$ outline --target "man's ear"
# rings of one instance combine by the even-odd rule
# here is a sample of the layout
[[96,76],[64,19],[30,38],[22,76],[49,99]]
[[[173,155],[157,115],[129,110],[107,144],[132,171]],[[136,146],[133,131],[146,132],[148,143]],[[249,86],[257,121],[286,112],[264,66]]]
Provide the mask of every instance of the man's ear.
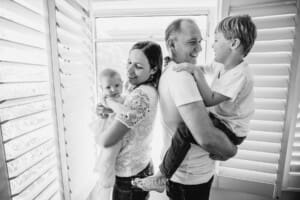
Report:
[[174,38],[172,37],[170,37],[167,41],[167,46],[172,52],[174,50],[175,46],[174,42]]
[[236,38],[234,39],[232,39],[231,48],[232,49],[236,49],[240,46],[241,42],[240,39]]

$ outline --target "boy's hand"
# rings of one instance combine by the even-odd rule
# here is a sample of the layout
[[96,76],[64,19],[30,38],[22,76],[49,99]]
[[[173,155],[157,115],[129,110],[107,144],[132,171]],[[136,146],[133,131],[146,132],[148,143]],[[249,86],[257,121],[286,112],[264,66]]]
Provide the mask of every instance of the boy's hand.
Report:
[[100,103],[100,104],[97,105],[96,110],[96,114],[103,119],[104,119],[108,118],[109,114],[114,112],[113,111],[113,110],[104,106],[104,105]]
[[179,63],[181,64],[177,64],[173,67],[173,71],[174,70],[178,72],[183,71],[187,71],[189,73],[194,74],[195,70],[198,70],[195,68],[197,68],[194,64],[188,63]]
[[175,65],[173,68],[173,70],[178,71],[176,72],[182,71],[186,71],[191,74],[192,74],[192,75],[196,80],[199,79],[205,79],[203,72],[203,68],[201,66],[197,66],[193,64],[189,63],[182,63]]

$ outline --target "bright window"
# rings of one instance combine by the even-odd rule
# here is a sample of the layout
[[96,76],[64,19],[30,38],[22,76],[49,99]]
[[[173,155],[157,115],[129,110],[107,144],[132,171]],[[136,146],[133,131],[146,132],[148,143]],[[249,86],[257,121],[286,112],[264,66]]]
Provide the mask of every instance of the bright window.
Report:
[[[164,40],[164,31],[170,23],[176,19],[184,17],[185,18],[190,18],[194,20],[200,28],[202,36],[204,39],[202,45],[202,51],[198,58],[198,63],[206,63],[207,42],[206,40],[208,29],[207,31],[208,23],[208,15],[203,14],[199,15],[189,16],[161,16],[125,17],[103,18],[96,18],[96,48],[97,64],[98,72],[105,68],[113,68],[120,72],[124,80],[126,79],[126,64],[129,51],[133,44],[139,41],[149,40],[154,41],[160,44],[162,48],[164,57],[168,55]],[[152,157],[156,167],[159,163],[160,158],[161,139],[160,135],[155,135],[153,142],[153,153]],[[154,133],[161,133],[160,127],[158,122],[160,117],[158,116],[154,129]]]
[[97,56],[97,66],[99,70],[107,67],[116,69],[125,75],[125,69],[129,51],[132,45],[136,42],[146,40],[154,41],[160,44],[163,50],[163,55],[164,57],[168,55],[165,45],[164,38],[164,32],[166,28],[172,21],[181,17],[194,19],[193,20],[197,23],[201,30],[202,36],[204,39],[202,45],[203,50],[198,58],[198,63],[205,63],[206,59],[206,43],[207,21],[208,15],[201,15],[197,16],[160,16],[138,17],[126,17],[104,18],[97,18],[96,22]]

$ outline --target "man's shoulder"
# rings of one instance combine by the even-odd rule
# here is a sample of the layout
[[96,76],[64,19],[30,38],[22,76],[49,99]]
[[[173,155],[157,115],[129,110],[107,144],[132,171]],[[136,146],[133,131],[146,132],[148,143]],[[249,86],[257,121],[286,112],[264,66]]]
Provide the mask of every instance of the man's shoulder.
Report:
[[180,84],[182,82],[188,83],[191,82],[195,82],[195,81],[192,75],[189,73],[185,71],[183,71],[177,72],[172,69],[172,66],[170,66],[164,71],[161,77],[161,80],[165,80],[165,83],[168,84]]

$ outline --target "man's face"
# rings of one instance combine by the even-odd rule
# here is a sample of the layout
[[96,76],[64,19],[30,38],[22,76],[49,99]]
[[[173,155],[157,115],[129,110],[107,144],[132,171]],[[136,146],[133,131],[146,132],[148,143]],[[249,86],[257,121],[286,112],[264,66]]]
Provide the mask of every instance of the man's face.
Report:
[[201,33],[199,29],[196,24],[187,21],[183,21],[181,24],[181,31],[175,35],[173,52],[172,51],[173,57],[173,59],[178,63],[186,62],[194,64],[196,64],[199,53],[202,50],[201,45],[202,38]]

